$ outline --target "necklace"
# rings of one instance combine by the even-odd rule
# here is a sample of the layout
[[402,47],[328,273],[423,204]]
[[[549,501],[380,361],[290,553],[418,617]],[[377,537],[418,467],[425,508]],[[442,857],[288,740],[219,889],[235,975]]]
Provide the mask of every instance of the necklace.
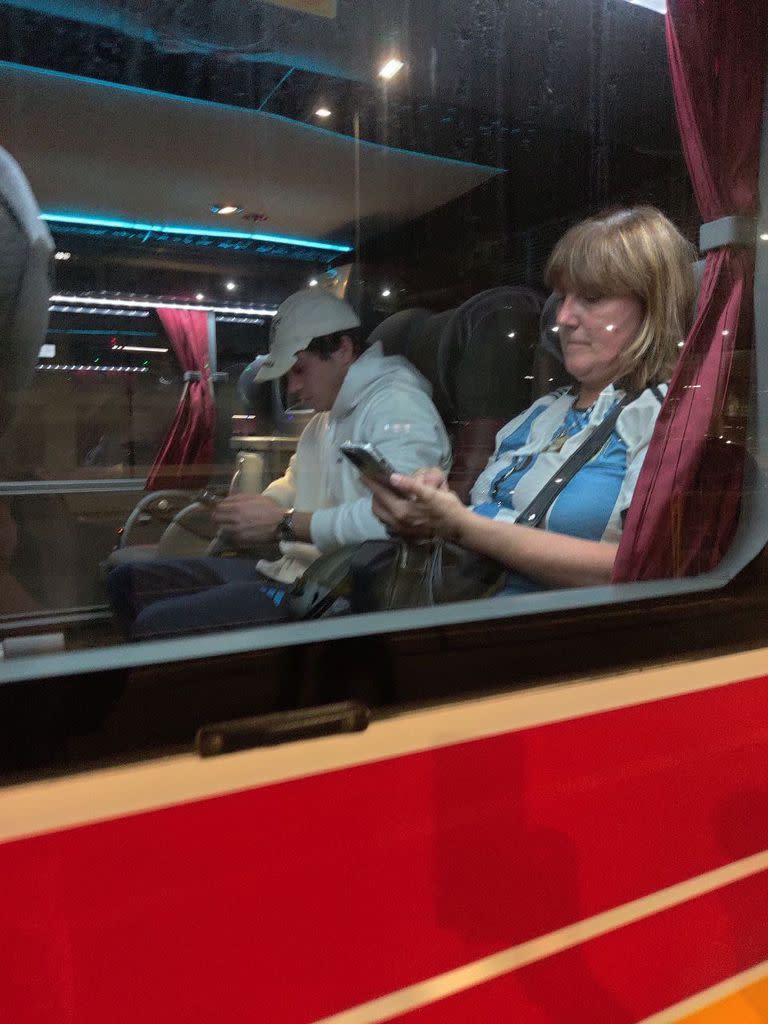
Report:
[[588,423],[593,407],[582,410],[572,408],[567,413],[564,421],[553,436],[548,444],[543,448],[541,452],[560,452],[564,446],[568,438],[581,431]]

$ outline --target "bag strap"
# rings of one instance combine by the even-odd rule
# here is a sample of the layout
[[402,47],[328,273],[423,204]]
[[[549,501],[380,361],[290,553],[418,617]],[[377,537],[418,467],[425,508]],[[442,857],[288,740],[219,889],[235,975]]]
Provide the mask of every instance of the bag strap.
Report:
[[547,512],[559,494],[576,473],[602,448],[612,433],[621,411],[638,396],[625,393],[624,398],[615,405],[554,474],[517,518],[516,522],[534,528],[541,525]]

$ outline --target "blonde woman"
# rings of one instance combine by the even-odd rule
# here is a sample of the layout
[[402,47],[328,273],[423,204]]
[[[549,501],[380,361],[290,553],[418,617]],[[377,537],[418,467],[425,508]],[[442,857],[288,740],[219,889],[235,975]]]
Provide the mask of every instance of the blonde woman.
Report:
[[[505,594],[545,588],[593,585],[609,582],[623,524],[681,342],[686,334],[694,300],[693,248],[662,213],[647,206],[592,217],[571,228],[555,247],[546,269],[546,283],[561,295],[556,324],[564,362],[576,384],[541,398],[498,432],[495,453],[473,487],[468,508],[447,487],[445,475],[438,469],[423,470],[412,476],[393,475],[390,488],[373,483],[373,510],[391,531],[410,538],[443,537],[510,567]],[[521,524],[517,519],[570,456],[617,406],[621,409],[607,441],[558,493],[538,530]]]

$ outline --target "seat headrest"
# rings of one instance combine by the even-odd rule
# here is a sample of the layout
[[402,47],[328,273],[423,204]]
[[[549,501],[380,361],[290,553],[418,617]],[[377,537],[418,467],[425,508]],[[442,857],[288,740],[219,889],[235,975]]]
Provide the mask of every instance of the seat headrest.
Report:
[[482,418],[510,418],[528,403],[530,396],[530,365],[537,338],[542,298],[530,288],[505,286],[487,290],[472,297],[456,309],[435,313],[420,309],[404,310],[389,317],[372,332],[369,342],[382,341],[385,354],[404,355],[432,384],[434,401],[447,424]]
[[49,300],[53,290],[51,269],[54,244],[25,176],[14,159],[0,147],[0,434],[11,418],[20,391],[29,383],[47,327]]

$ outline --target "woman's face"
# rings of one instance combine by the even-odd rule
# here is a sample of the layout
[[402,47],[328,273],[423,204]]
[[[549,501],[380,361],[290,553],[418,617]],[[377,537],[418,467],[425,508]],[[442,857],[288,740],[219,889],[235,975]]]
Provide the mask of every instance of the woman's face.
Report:
[[582,385],[592,391],[598,392],[614,381],[622,369],[622,355],[638,334],[643,318],[643,308],[640,300],[633,296],[594,298],[569,292],[564,295],[557,316],[557,326],[566,369]]

